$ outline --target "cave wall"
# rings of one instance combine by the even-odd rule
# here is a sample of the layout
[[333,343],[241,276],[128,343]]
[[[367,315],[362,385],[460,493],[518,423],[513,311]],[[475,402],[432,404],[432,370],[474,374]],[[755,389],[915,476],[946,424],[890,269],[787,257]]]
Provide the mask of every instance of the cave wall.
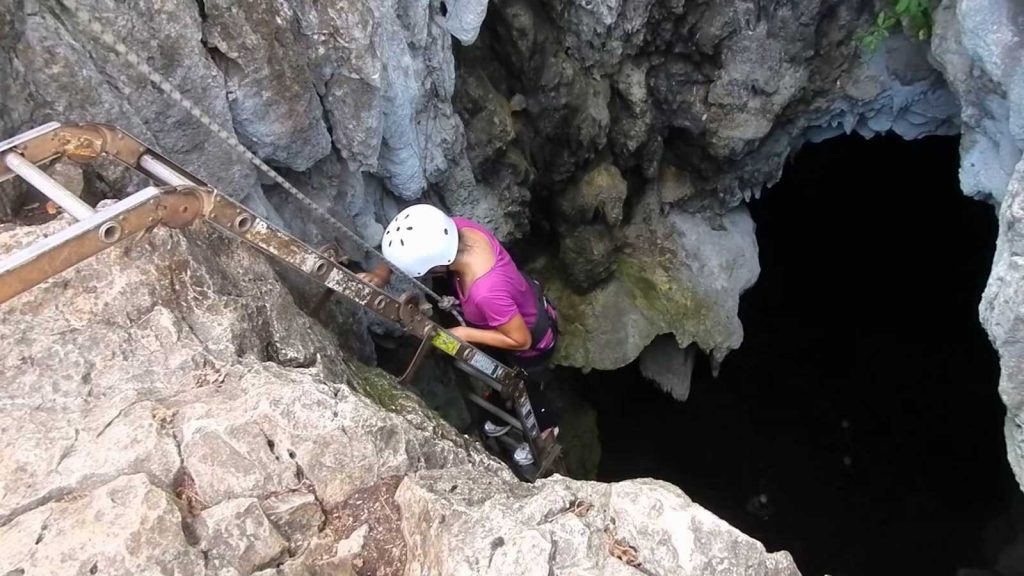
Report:
[[[877,54],[863,55],[855,36],[869,26],[879,7],[873,2],[656,1],[584,2],[514,0],[494,2],[476,43],[457,49],[460,80],[456,88],[457,107],[466,127],[469,154],[483,194],[494,193],[508,206],[524,185],[546,220],[536,233],[552,235],[557,244],[533,270],[552,288],[567,327],[556,362],[585,369],[615,369],[630,362],[659,335],[672,335],[681,349],[694,343],[717,362],[742,342],[742,328],[735,313],[737,298],[757,277],[756,247],[749,218],[738,205],[778,179],[785,161],[803,143],[855,131],[867,136],[892,130],[907,138],[960,132],[959,103],[931,62],[928,44],[896,35]],[[725,233],[719,238],[700,232],[706,226]]]
[[1020,485],[1024,487],[1024,352],[1019,340],[1024,323],[1024,270],[1020,265],[1024,211],[1021,204],[1024,193],[1024,164],[1021,152],[1024,147],[1024,72],[1019,65],[1024,54],[1024,7],[1014,2],[999,0],[945,0],[936,13],[936,27],[932,45],[933,53],[962,105],[963,133],[961,144],[961,186],[966,193],[988,198],[998,205],[1000,226],[992,269],[979,309],[981,319],[1000,358],[1000,394],[1007,408],[1006,433],[1008,459]]

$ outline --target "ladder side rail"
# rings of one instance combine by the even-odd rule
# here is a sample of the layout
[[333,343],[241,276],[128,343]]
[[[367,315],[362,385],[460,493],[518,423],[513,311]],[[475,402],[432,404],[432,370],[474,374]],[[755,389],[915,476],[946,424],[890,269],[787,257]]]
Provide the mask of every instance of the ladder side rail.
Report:
[[173,188],[148,187],[111,206],[101,210],[53,235],[28,246],[0,261],[0,304],[89,258],[121,242],[145,232],[161,222],[178,228],[197,218],[201,211],[201,199],[198,195]]

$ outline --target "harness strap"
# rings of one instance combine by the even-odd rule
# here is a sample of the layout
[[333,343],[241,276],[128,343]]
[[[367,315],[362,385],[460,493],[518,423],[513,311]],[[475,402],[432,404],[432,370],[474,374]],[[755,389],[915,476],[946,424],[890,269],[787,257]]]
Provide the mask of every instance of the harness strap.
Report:
[[536,302],[537,316],[534,324],[530,329],[531,337],[534,348],[545,338],[549,331],[553,330],[557,337],[557,322],[552,318],[551,311],[552,307],[544,295],[542,285],[537,281],[523,273],[524,279],[530,284],[535,296]]

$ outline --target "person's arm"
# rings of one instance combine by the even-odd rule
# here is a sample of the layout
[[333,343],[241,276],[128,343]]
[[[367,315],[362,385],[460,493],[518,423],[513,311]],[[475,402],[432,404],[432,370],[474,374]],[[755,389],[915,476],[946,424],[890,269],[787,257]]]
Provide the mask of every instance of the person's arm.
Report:
[[359,278],[381,289],[385,287],[390,281],[392,274],[390,267],[385,263],[380,263],[373,271],[356,274]]
[[498,326],[494,329],[483,329],[460,326],[448,329],[453,335],[468,343],[484,345],[502,349],[520,351],[529,349],[532,345],[532,338],[529,330],[522,316],[517,313],[508,321]]

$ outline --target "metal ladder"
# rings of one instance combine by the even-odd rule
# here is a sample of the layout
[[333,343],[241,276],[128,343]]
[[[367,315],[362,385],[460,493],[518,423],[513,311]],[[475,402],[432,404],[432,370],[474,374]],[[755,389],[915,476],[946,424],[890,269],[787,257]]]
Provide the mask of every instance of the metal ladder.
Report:
[[[404,331],[422,341],[400,382],[407,385],[426,356],[435,349],[451,357],[461,370],[489,386],[514,406],[514,416],[476,395],[466,392],[466,399],[511,425],[533,451],[534,465],[518,468],[505,453],[501,453],[519,477],[529,482],[563,470],[560,445],[551,437],[541,436],[524,383],[525,373],[520,369],[509,368],[477,348],[458,339],[423,313],[417,293],[408,292],[397,298],[365,282],[341,264],[335,250],[313,248],[266,221],[117,127],[95,123],[67,124],[49,123],[0,143],[0,183],[17,175],[47,196],[77,220],[76,224],[0,260],[0,305],[65,270],[118,243],[161,226],[178,229],[202,223],[235,238],[280,261],[350,301],[400,325]],[[136,192],[110,206],[97,211],[64,188],[36,166],[62,156],[79,163],[90,163],[102,157],[111,158],[149,178],[156,184]]]

